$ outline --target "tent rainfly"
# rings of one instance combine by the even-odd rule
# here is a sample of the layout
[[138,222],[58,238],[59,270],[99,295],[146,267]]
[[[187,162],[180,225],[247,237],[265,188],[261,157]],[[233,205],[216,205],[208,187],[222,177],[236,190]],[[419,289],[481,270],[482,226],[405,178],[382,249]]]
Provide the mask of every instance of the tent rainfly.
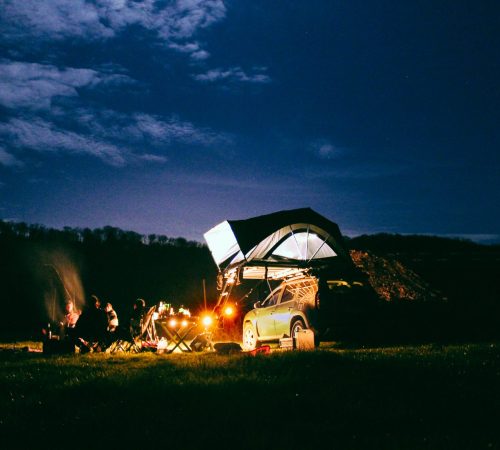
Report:
[[224,221],[204,234],[205,239],[216,263],[222,273],[227,274],[238,268],[243,268],[243,278],[267,278],[280,277],[288,271],[298,268],[304,268],[322,264],[335,258],[350,261],[349,253],[345,246],[338,226],[334,223],[309,208],[282,211],[249,219]]

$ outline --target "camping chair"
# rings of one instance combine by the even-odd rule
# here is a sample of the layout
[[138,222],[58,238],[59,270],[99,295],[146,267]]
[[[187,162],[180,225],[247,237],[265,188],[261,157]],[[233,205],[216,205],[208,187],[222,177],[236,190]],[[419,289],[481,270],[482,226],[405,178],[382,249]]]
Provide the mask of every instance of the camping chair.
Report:
[[141,350],[141,345],[137,343],[128,327],[119,326],[115,332],[116,336],[116,340],[110,345],[108,349],[109,353],[125,352],[130,353],[139,353]]
[[130,328],[119,327],[116,332],[118,339],[110,346],[109,353],[115,353],[120,351],[127,352],[138,353],[142,351],[143,347],[142,343],[143,341],[156,343],[157,339],[157,334],[153,317],[156,307],[152,305],[143,316],[140,321],[140,329],[134,334]]
[[141,340],[150,341],[157,341],[157,335],[154,320],[154,315],[156,306],[152,306],[141,319],[141,334],[137,337]]

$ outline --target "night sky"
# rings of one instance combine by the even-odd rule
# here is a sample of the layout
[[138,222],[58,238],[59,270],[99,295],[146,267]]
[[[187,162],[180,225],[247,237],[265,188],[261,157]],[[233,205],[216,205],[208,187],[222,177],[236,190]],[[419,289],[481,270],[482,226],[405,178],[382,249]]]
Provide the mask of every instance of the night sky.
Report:
[[241,219],[285,209],[309,207],[338,223],[343,233],[352,236],[364,233],[420,233],[466,237],[483,242],[500,241],[500,3],[496,1],[355,1],[183,0],[175,1],[75,0],[0,0],[0,218],[61,228],[115,226],[145,234],[156,233],[202,241],[202,233],[225,219]]

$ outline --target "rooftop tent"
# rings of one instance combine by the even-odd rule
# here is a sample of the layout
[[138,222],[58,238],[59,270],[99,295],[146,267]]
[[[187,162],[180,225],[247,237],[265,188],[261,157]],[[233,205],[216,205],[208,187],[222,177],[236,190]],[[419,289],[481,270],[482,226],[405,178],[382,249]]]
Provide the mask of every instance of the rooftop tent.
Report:
[[295,267],[303,267],[334,258],[346,259],[350,260],[348,252],[344,245],[340,231],[337,225],[309,208],[305,208],[278,212],[244,220],[224,221],[207,232],[204,236],[215,261],[221,271],[226,271],[236,267],[244,266],[244,278],[262,278],[264,270],[267,276],[269,270],[282,270]]

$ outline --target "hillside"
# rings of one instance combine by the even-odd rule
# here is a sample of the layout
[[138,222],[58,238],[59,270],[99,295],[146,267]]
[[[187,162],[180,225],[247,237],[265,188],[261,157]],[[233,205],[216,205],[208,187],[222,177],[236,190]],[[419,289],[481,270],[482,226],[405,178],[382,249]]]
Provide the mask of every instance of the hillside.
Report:
[[380,298],[386,301],[397,301],[406,300],[419,302],[439,299],[442,297],[432,287],[417,274],[392,257],[382,257],[374,255],[371,251],[351,250],[350,254],[356,266],[364,272],[368,277],[370,284]]

